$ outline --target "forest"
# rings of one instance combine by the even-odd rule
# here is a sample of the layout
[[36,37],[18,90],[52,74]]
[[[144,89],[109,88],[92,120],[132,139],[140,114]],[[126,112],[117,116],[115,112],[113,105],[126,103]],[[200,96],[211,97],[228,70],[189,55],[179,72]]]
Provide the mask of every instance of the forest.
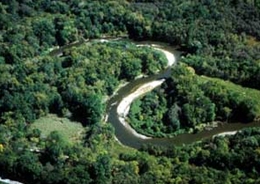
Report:
[[243,87],[233,83],[209,77],[196,75],[194,70],[186,65],[182,63],[172,69],[172,75],[161,88],[154,91],[133,103],[130,111],[129,120],[132,124],[140,133],[155,137],[165,137],[185,132],[196,132],[201,130],[210,122],[233,122],[240,121],[246,123],[255,121],[259,121],[260,109],[260,91],[254,89]]
[[[137,41],[147,40],[164,42],[177,48],[182,54],[176,66],[173,66],[171,75],[162,86],[132,103],[128,119],[131,125],[140,133],[154,137],[173,137],[184,132],[195,133],[201,131],[207,124],[215,121],[228,123],[237,122],[249,123],[260,119],[260,1],[256,0],[167,0],[163,1],[153,0],[120,0],[116,1],[64,0],[1,0],[0,5],[0,167],[0,177],[13,179],[27,184],[34,183],[54,184],[71,183],[191,183],[259,183],[260,163],[260,131],[258,127],[244,129],[232,136],[217,136],[181,146],[172,145],[168,147],[149,145],[145,145],[140,149],[135,149],[122,145],[115,140],[114,126],[103,121],[108,99],[120,85],[132,81],[139,76],[149,76],[165,68],[167,62],[165,56],[157,50],[147,47],[138,47],[130,41],[120,41],[100,42],[100,38],[115,38],[122,37]],[[81,125],[72,137],[66,138],[59,128],[54,130],[54,126],[65,126],[65,122],[69,122],[70,126]],[[53,125],[53,130],[46,134],[45,128],[36,127],[43,118],[47,126]]]

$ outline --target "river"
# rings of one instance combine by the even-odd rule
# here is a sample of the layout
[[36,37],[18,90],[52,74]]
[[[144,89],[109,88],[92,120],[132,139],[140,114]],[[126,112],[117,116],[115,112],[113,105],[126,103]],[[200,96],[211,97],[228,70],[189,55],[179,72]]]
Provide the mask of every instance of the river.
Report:
[[[150,82],[170,77],[171,73],[171,65],[166,70],[161,71],[157,74],[143,78],[139,78],[135,80],[120,88],[115,95],[112,96],[107,103],[107,108],[106,112],[107,116],[106,121],[110,123],[114,126],[115,130],[115,135],[118,140],[123,144],[135,148],[140,148],[142,145],[147,144],[166,146],[178,145],[189,144],[193,142],[199,141],[206,138],[209,138],[215,135],[225,132],[232,132],[240,130],[247,127],[259,127],[260,123],[255,122],[251,123],[223,123],[219,126],[211,130],[207,130],[194,134],[189,134],[187,133],[179,135],[173,138],[157,138],[143,139],[146,137],[134,132],[129,125],[125,126],[120,120],[120,118],[117,112],[118,106],[123,99],[133,93],[135,89],[141,86]],[[167,51],[174,54],[174,57],[178,60],[181,54],[175,47],[170,46],[166,43],[150,41],[136,42],[131,40],[127,40],[127,41],[132,42],[139,46],[149,45],[164,52]],[[53,49],[48,55],[54,56],[55,55],[62,56],[63,51],[72,47],[76,47],[88,42],[89,44],[93,41],[102,43],[112,41],[120,41],[120,38],[111,38],[105,39],[84,40],[67,45],[60,48]]]
[[[139,134],[134,132],[130,126],[125,126],[120,120],[117,111],[118,106],[123,99],[128,96],[135,92],[136,89],[141,86],[149,83],[153,81],[164,79],[170,76],[171,72],[171,66],[166,69],[161,71],[157,74],[147,77],[143,78],[139,78],[135,80],[120,88],[115,95],[110,98],[107,104],[107,111],[106,109],[107,117],[107,121],[113,125],[115,129],[115,135],[118,141],[122,143],[123,145],[128,146],[135,148],[140,148],[144,145],[151,144],[149,145],[168,146],[188,144],[205,139],[224,132],[229,132],[231,131],[233,135],[235,130],[237,131],[247,127],[259,127],[260,123],[255,122],[246,124],[240,123],[224,123],[217,127],[209,131],[205,130],[195,134],[182,134],[177,136],[173,138],[150,138],[144,137]],[[166,43],[154,42],[134,42],[137,44],[142,44],[154,45],[162,50],[168,51],[174,54],[177,61],[180,56],[180,52],[176,51],[176,49],[165,44]],[[52,50],[52,51],[48,54],[52,56],[57,55],[62,55],[63,50],[71,47],[78,46],[86,42],[81,41],[76,43]],[[0,176],[0,182],[12,184],[23,184],[19,182],[6,179],[2,179]],[[106,39],[100,39],[100,43],[108,41]]]
[[[144,78],[140,78],[133,81],[119,89],[115,95],[108,101],[107,107],[107,121],[113,125],[115,129],[115,135],[118,141],[124,145],[139,149],[144,145],[151,144],[149,145],[168,146],[179,146],[184,144],[188,144],[208,138],[209,138],[215,135],[224,133],[229,134],[229,132],[234,135],[234,131],[238,131],[244,128],[249,127],[259,127],[260,123],[255,122],[244,124],[246,123],[222,123],[217,127],[210,130],[205,130],[198,133],[192,134],[187,133],[178,135],[173,138],[149,138],[136,132],[130,126],[126,124],[125,120],[121,117],[122,115],[118,114],[118,107],[124,99],[130,96],[134,93],[137,88],[145,84],[151,83],[153,81],[157,81],[161,79],[168,78],[171,73],[171,67],[169,67],[155,75]],[[180,52],[176,51],[176,49],[167,45],[163,43],[157,42],[134,42],[137,44],[144,44],[153,45],[155,48],[160,47],[160,50],[164,51],[168,51],[174,54],[177,61],[180,56]]]

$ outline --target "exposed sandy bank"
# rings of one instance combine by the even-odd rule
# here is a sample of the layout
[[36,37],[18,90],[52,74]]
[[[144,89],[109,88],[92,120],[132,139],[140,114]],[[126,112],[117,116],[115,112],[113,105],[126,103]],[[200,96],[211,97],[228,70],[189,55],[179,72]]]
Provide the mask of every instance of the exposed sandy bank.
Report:
[[6,183],[9,184],[24,184],[22,183],[17,181],[13,181],[9,179],[2,179],[0,176],[0,182]]
[[234,135],[239,131],[227,131],[229,132],[225,132],[214,135],[213,137],[220,136],[233,135]]
[[168,66],[172,66],[176,61],[176,59],[174,55],[170,52],[159,48],[155,48],[155,49],[160,51],[164,53],[168,61]]
[[132,93],[126,97],[121,101],[120,102],[117,108],[117,114],[118,112],[120,122],[130,131],[137,137],[144,139],[149,139],[150,137],[145,136],[136,132],[126,121],[125,119],[129,111],[131,103],[137,98],[141,96],[159,86],[164,82],[164,79],[160,79],[162,80],[158,80],[147,83],[141,86],[136,90]]
[[[162,80],[157,80],[144,84],[141,86],[136,90],[135,91],[124,98],[122,100],[119,104],[117,108],[117,114],[118,112],[120,122],[133,134],[137,137],[141,138],[142,139],[149,139],[152,137],[148,137],[144,135],[137,133],[126,121],[126,117],[129,112],[130,106],[133,101],[137,98],[141,96],[159,86],[166,80],[164,79],[160,79]],[[174,55],[168,51],[158,48],[154,48],[164,53],[167,59],[168,63],[167,65],[169,66],[173,65],[176,61],[176,59]],[[141,46],[145,46],[143,45],[138,45]]]
[[117,110],[118,114],[122,117],[124,117],[128,114],[129,110],[129,108],[132,102],[137,98],[159,86],[164,82],[164,79],[160,79],[162,80],[158,80],[150,82],[140,86],[139,88],[132,93],[125,97],[119,104],[117,108]]

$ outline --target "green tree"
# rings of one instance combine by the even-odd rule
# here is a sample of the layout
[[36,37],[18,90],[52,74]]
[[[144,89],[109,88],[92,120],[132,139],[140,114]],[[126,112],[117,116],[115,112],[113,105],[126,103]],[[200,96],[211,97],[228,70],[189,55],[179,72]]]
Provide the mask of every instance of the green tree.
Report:
[[111,177],[111,173],[112,169],[111,160],[109,156],[110,155],[99,155],[96,162],[94,165],[95,173],[95,183],[99,183],[101,184],[106,183],[110,183],[112,178]]
[[141,74],[142,67],[141,62],[140,60],[136,60],[136,59],[134,60],[130,59],[132,60],[128,60],[122,63],[121,70],[121,78],[124,78],[130,80],[134,79],[135,77]]
[[20,155],[18,160],[17,163],[18,167],[17,170],[24,176],[26,176],[28,181],[33,182],[39,180],[41,176],[43,168],[42,164],[41,164],[39,159],[36,154],[28,150],[29,151],[25,151],[22,155]]
[[168,110],[167,115],[167,120],[168,120],[167,124],[169,124],[169,128],[171,129],[170,132],[178,130],[180,127],[180,123],[179,114],[181,109],[180,108],[175,102],[172,107]]
[[40,18],[40,19],[34,22],[33,23],[33,28],[34,34],[38,37],[39,41],[39,44],[45,48],[51,47],[51,46],[55,44],[56,41],[55,36],[55,27],[53,22],[51,18]]

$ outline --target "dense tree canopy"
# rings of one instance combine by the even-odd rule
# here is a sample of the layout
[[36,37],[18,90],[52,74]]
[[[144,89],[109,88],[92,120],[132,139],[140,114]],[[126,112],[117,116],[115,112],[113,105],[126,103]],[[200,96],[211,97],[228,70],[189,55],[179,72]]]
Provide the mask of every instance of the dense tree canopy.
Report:
[[166,81],[162,88],[157,90],[134,102],[130,110],[129,120],[135,129],[144,134],[161,137],[182,133],[184,128],[187,131],[201,129],[201,125],[204,126],[214,121],[235,121],[250,122],[258,119],[260,112],[260,104],[258,100],[260,96],[259,91],[253,89],[245,88],[230,82],[195,74],[193,69],[184,64],[179,64],[172,69],[172,76],[168,79]]
[[[165,57],[157,51],[147,47],[137,47],[132,43],[121,41],[100,42],[93,40],[86,42],[86,40],[104,37],[126,37],[136,40],[149,40],[166,42],[176,46],[183,52],[179,65],[174,68],[171,76],[162,87],[138,100],[132,105],[129,118],[135,127],[143,133],[154,136],[173,136],[184,131],[200,130],[200,126],[213,121],[242,121],[247,122],[259,119],[260,109],[259,101],[260,67],[259,43],[260,35],[260,1],[224,0],[186,0],[167,0],[163,1],[131,0],[108,1],[76,0],[67,1],[63,0],[1,0],[0,5],[0,167],[0,176],[7,177],[26,183],[177,183],[259,183],[259,139],[259,130],[255,128],[244,130],[233,136],[212,138],[188,145],[178,147],[173,145],[169,147],[146,146],[139,150],[135,150],[119,145],[114,139],[114,131],[111,125],[102,121],[106,107],[106,100],[122,82],[129,81],[142,74],[147,75],[153,74],[165,67]],[[57,130],[44,137],[40,130],[31,128],[35,120],[50,113],[74,120],[84,125],[84,135],[78,143],[67,142]]]

